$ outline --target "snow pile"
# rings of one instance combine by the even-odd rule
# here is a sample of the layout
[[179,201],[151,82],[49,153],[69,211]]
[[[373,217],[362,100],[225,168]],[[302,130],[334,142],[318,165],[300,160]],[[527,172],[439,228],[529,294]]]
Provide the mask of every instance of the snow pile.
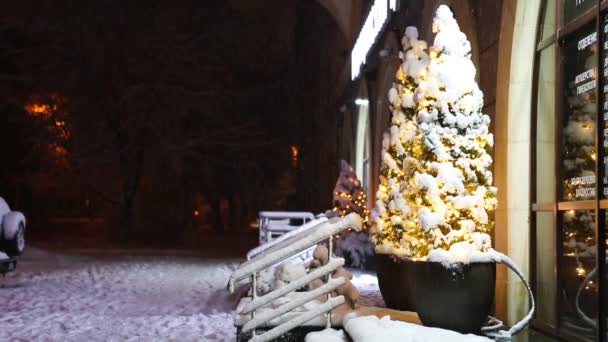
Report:
[[8,255],[7,255],[4,253],[0,251],[0,260],[7,260],[9,259]]
[[275,288],[279,288],[296,280],[306,275],[306,269],[303,263],[297,262],[288,262],[283,264],[282,264],[277,268],[275,284]]
[[483,95],[475,80],[476,71],[470,56],[471,46],[447,6],[443,5],[437,9],[432,28],[436,34],[433,45],[427,51],[427,44],[419,39],[416,28],[408,27],[403,38],[404,51],[400,55],[404,62],[397,71],[393,85],[388,95],[392,112],[391,126],[383,139],[381,182],[378,192],[372,239],[378,252],[425,260],[433,252],[433,257],[445,261],[451,257],[453,262],[467,262],[475,252],[491,251],[490,231],[494,228],[489,214],[497,208],[496,192],[490,167],[492,163],[491,152],[494,142],[493,136],[489,131],[490,117],[481,112],[483,105]]
[[258,294],[263,295],[270,292],[274,289],[275,285],[276,278],[275,274],[276,272],[276,268],[269,268],[262,271],[258,273]]
[[324,330],[316,332],[312,332],[306,335],[305,342],[348,342],[349,340],[345,335],[343,330],[337,330],[329,328]]
[[258,294],[263,295],[293,282],[303,277],[307,274],[304,263],[291,260],[272,268],[265,269],[258,274]]
[[345,324],[345,328],[348,333],[354,342],[437,342],[441,341],[458,342],[474,342],[493,341],[487,338],[474,335],[464,335],[453,331],[426,327],[410,323],[396,321],[392,321],[387,315],[381,319],[375,316],[365,316],[348,319]]
[[443,264],[447,267],[459,264],[465,264],[485,262],[500,262],[501,258],[501,254],[491,249],[484,251],[478,250],[482,247],[478,247],[474,244],[467,241],[461,241],[463,242],[456,243],[451,246],[449,250],[435,249],[430,251],[427,260],[433,262],[439,262]]

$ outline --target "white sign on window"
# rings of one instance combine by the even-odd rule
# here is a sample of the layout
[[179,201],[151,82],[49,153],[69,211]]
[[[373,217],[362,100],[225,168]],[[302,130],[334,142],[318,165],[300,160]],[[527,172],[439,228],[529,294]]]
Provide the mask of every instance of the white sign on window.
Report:
[[361,68],[365,63],[368,54],[387,21],[390,13],[397,10],[397,0],[376,0],[372,6],[353,48],[351,55],[351,79],[354,80],[359,76]]

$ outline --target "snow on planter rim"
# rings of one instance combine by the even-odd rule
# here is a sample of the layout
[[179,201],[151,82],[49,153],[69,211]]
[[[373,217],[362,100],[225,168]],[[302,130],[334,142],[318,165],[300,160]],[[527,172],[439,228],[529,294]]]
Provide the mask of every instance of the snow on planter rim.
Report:
[[492,249],[485,251],[481,251],[475,248],[474,244],[472,244],[466,241],[461,241],[463,242],[456,243],[451,246],[449,250],[435,249],[430,251],[426,261],[435,262],[439,262],[448,267],[459,264],[482,263],[493,262],[500,263],[502,259],[502,254]]
[[503,254],[492,249],[485,251],[480,251],[472,244],[466,241],[462,241],[451,246],[449,250],[438,249],[434,249],[430,251],[427,257],[419,259],[413,259],[403,255],[388,253],[385,254],[392,255],[399,259],[408,260],[418,262],[435,262],[443,264],[446,268],[452,268],[473,263],[490,263],[488,262],[502,263],[503,258]]

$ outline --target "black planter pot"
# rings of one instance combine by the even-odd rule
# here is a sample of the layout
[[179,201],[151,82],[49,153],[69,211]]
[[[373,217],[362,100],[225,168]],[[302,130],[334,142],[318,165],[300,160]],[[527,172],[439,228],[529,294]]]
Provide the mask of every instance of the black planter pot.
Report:
[[479,333],[481,328],[486,322],[490,313],[494,299],[495,289],[496,264],[492,262],[484,263],[473,263],[455,268],[448,269],[440,263],[420,261],[408,261],[410,297],[415,299],[415,307],[420,319],[425,326],[435,327],[457,331],[463,333]]
[[376,269],[380,291],[387,307],[393,309],[403,311],[414,311],[414,306],[410,296],[410,292],[408,288],[410,286],[409,273],[409,265],[412,263],[384,254],[376,254]]

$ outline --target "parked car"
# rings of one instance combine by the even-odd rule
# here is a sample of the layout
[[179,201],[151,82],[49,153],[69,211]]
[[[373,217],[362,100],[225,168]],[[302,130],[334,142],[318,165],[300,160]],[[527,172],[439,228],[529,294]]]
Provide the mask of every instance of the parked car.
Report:
[[26,219],[22,212],[15,211],[11,211],[7,203],[0,196],[0,252],[3,252],[11,258],[21,255],[25,247],[25,241]]

